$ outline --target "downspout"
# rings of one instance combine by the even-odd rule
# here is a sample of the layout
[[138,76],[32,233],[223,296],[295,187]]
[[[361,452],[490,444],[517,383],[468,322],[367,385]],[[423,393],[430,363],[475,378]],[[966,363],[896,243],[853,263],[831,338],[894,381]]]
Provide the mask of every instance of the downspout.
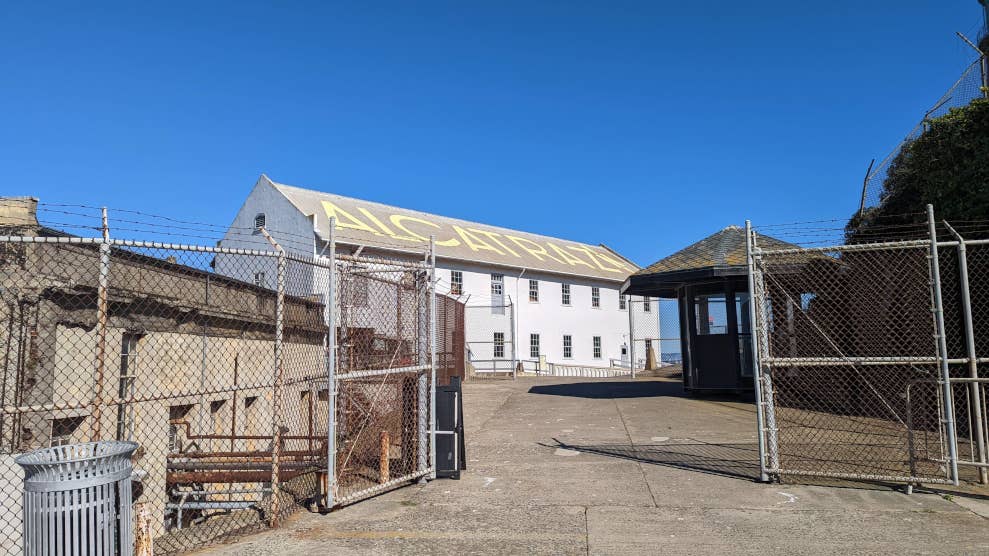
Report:
[[521,280],[527,269],[523,268],[518,276],[516,280],[516,295],[515,302],[513,305],[513,340],[512,344],[513,360],[513,377],[514,375],[514,369],[517,368],[519,360],[517,354],[518,352],[517,345],[519,341],[519,315],[516,308],[519,303],[519,285]]

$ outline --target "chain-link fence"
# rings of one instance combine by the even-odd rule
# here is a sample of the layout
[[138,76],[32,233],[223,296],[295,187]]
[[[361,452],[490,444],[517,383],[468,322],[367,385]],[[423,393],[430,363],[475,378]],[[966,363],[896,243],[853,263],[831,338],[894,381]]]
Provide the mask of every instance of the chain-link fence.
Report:
[[[517,343],[515,339],[515,308],[511,299],[507,297],[497,303],[467,305],[464,309],[464,316],[466,340],[466,358],[468,376],[473,378],[490,377],[514,377],[519,370],[520,356],[517,351]],[[524,369],[534,369],[537,361],[532,360],[522,364]]]
[[870,166],[862,188],[860,202],[860,212],[880,204],[885,194],[885,184],[891,168],[904,147],[919,137],[927,128],[931,120],[948,114],[951,109],[966,106],[974,99],[989,96],[989,83],[986,78],[989,71],[984,55],[971,63],[961,74],[958,79],[930,109],[926,111],[920,121],[894,149],[878,163]]
[[629,342],[627,348],[627,357],[620,361],[612,361],[613,365],[627,367],[633,361],[636,374],[644,373],[649,376],[661,376],[673,378],[681,378],[683,373],[680,334],[679,305],[677,299],[667,298],[633,298],[626,301],[629,314]]
[[433,261],[389,261],[347,256],[305,257],[285,253],[272,238],[270,249],[249,250],[70,236],[39,227],[0,237],[0,477],[0,546],[5,553],[18,553],[21,546],[21,474],[13,457],[32,449],[95,440],[134,440],[141,446],[134,456],[136,501],[145,520],[138,528],[159,554],[180,553],[234,534],[273,525],[296,508],[342,505],[433,473],[431,427],[436,375],[433,362],[441,360],[444,376],[463,375],[463,305],[432,293]]
[[750,274],[757,341],[759,410],[763,469],[769,475],[797,475],[920,483],[949,483],[967,479],[986,481],[985,384],[989,379],[981,365],[989,361],[980,332],[989,322],[989,283],[982,277],[989,274],[989,247],[984,240],[962,240],[961,236],[938,238],[935,232],[924,238],[892,242],[807,248],[759,249],[755,235],[749,235],[753,258]]

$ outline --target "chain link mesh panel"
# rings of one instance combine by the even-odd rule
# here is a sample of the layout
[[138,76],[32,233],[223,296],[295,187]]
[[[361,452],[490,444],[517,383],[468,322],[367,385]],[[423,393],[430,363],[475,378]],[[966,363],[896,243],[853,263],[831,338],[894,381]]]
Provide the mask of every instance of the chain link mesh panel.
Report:
[[400,265],[369,259],[348,258],[338,264],[339,320],[337,330],[335,461],[334,501],[342,504],[368,497],[407,481],[427,475],[431,472],[429,427],[431,382],[430,361],[431,310],[428,266],[422,265]]
[[[336,487],[338,503],[350,502],[430,472],[429,422],[432,385],[429,266],[343,258],[337,261],[337,296],[329,304],[331,261],[266,252],[63,237],[9,237],[0,243],[0,467],[4,488],[0,498],[0,546],[5,553],[21,551],[21,472],[12,459],[32,449],[93,440],[134,440],[141,446],[134,455],[136,514],[143,516],[138,542],[153,542],[157,554],[182,553],[229,536],[273,525],[296,508],[321,504],[327,487]],[[440,301],[445,318],[435,334],[445,339],[446,375],[463,373],[455,358],[464,329],[458,306]],[[337,374],[335,434],[331,434],[328,348],[331,316],[336,318]],[[329,453],[334,453],[337,473],[325,484]]]
[[768,407],[769,466],[782,474],[813,475],[880,480],[943,482],[948,480],[942,394],[933,308],[929,249],[915,241],[892,247],[765,251],[756,260],[757,314],[764,401]]
[[502,303],[479,305],[469,305],[464,308],[465,322],[467,364],[472,377],[491,376],[513,376],[517,368],[517,359],[528,359],[529,345],[524,346],[526,353],[517,355],[514,334],[514,305],[508,298]]
[[663,376],[673,378],[681,378],[683,373],[680,334],[679,304],[677,299],[657,298],[631,298],[625,303],[630,313],[630,340],[628,359],[621,361],[621,366],[627,367],[630,360],[634,358],[636,372],[646,372],[654,376]]

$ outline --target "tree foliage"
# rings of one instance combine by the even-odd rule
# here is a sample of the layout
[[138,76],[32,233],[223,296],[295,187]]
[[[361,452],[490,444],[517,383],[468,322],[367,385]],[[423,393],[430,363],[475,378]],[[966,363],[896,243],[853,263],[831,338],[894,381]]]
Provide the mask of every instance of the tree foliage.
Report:
[[850,243],[883,239],[883,230],[898,225],[926,222],[926,204],[933,204],[938,219],[953,223],[989,220],[989,99],[976,99],[967,106],[950,110],[948,114],[929,121],[924,132],[914,141],[904,146],[889,168],[878,205],[853,216],[846,226],[846,240]]

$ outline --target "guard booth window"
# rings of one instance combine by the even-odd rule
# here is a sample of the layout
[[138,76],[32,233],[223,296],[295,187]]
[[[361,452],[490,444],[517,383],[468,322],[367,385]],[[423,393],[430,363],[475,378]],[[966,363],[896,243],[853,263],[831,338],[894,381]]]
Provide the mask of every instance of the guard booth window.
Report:
[[696,295],[694,299],[695,307],[696,330],[698,335],[723,335],[728,334],[727,309],[726,299],[724,293],[717,293],[713,294]]

